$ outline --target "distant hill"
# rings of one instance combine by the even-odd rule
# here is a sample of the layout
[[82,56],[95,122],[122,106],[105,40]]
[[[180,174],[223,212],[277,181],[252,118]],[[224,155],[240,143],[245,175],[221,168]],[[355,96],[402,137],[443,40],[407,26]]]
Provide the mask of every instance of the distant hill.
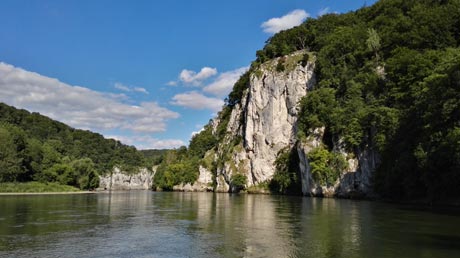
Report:
[[148,149],[146,150],[140,150],[140,151],[143,155],[145,159],[149,161],[149,163],[153,164],[154,165],[161,163],[165,154],[168,150],[166,149]]
[[[134,147],[125,145],[115,139],[106,139],[100,134],[85,130],[76,129],[37,113],[31,113],[25,110],[17,109],[0,102],[0,182],[25,182],[29,181],[56,182],[66,185],[76,186],[82,189],[90,189],[98,186],[98,174],[104,174],[111,171],[114,166],[118,166],[129,172],[137,171],[138,167],[149,165],[152,161]],[[153,150],[147,156],[157,158],[162,152]]]

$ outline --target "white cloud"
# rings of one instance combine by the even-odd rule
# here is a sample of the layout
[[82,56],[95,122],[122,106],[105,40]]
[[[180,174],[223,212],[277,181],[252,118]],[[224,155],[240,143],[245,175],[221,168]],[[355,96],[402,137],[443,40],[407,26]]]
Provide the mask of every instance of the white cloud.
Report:
[[114,86],[116,89],[128,92],[131,91],[130,88],[118,82],[117,81],[114,85]]
[[192,139],[195,135],[196,135],[200,133],[204,130],[204,127],[201,128],[201,129],[197,131],[193,131],[190,136],[191,136]]
[[178,82],[176,81],[168,81],[170,82],[166,83],[166,85],[171,86],[177,86],[178,84]]
[[150,94],[149,93],[145,88],[139,87],[133,87],[127,86],[119,82],[115,82],[117,83],[114,83],[114,88],[115,88],[122,91],[129,92],[138,92],[146,94]]
[[208,78],[217,74],[217,68],[203,67],[198,73],[194,71],[185,69],[180,72],[179,79],[183,82],[188,84],[199,85],[204,80]]
[[309,14],[303,10],[297,9],[281,17],[273,18],[272,18],[262,23],[261,27],[262,27],[264,32],[273,34],[279,32],[279,31],[288,29],[299,25],[308,17],[309,17]]
[[149,93],[145,88],[139,87],[135,87],[134,86],[133,91],[142,93],[146,94],[150,94]]
[[109,135],[107,138],[112,138],[121,142],[128,145],[133,145],[140,149],[171,149],[186,145],[182,140],[176,139],[166,139],[162,140],[154,138],[150,136],[144,136],[146,135],[138,136],[140,135],[132,136]]
[[224,104],[223,100],[217,98],[207,97],[195,91],[191,91],[193,92],[188,92],[175,95],[170,103],[174,105],[200,110],[209,109],[216,112],[220,110]]
[[122,102],[125,95],[121,94],[106,94],[82,87],[69,85],[53,78],[48,77],[0,62],[0,101],[18,108],[24,108],[35,112],[39,112],[54,119],[61,121],[74,127],[95,130],[129,130],[135,132],[147,132],[151,133],[165,131],[167,120],[178,118],[180,114],[160,106],[155,102],[145,102],[138,105],[129,105]]
[[318,11],[318,17],[321,16],[322,16],[330,12],[330,8],[328,7],[326,7]]
[[223,97],[229,94],[233,87],[233,86],[242,74],[248,70],[248,67],[244,67],[234,70],[222,73],[218,76],[218,78],[211,83],[205,87],[203,89],[204,92],[212,94],[219,97]]

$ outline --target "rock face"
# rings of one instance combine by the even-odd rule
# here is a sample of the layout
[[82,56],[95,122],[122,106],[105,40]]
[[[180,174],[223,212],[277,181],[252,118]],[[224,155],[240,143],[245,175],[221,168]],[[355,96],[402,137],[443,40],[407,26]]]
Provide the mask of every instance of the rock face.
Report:
[[[310,63],[305,67],[298,64],[290,71],[277,72],[268,68],[274,65],[272,62],[263,66],[260,70],[262,75],[255,75],[251,77],[251,86],[247,96],[245,118],[244,141],[250,162],[251,174],[254,180],[253,184],[263,182],[272,178],[275,171],[273,165],[279,151],[285,148],[294,146],[297,132],[296,127],[298,109],[297,105],[301,98],[307,94],[307,89],[313,85],[314,81],[313,72],[314,66]],[[295,54],[286,58],[288,63],[291,59],[295,59]]]
[[119,168],[114,168],[112,175],[109,174],[105,176],[100,176],[100,184],[99,188],[107,190],[146,190],[151,188],[153,180],[154,172],[150,172],[145,168],[140,169],[139,173],[135,174],[129,174],[120,170]]
[[[243,96],[242,101],[233,107],[227,127],[227,134],[218,147],[218,156],[224,160],[223,164],[217,168],[216,191],[225,192],[232,191],[231,178],[235,173],[247,175],[247,186],[257,185],[271,179],[275,171],[274,163],[280,150],[293,147],[296,142],[296,125],[299,101],[315,83],[314,71],[314,63],[309,63],[302,67],[300,60],[306,52],[297,52],[288,56],[270,61],[261,65],[256,72],[250,75],[250,86]],[[283,62],[284,69],[277,69],[278,62]],[[215,121],[216,125],[221,121]]]
[[199,166],[199,178],[192,184],[188,183],[186,184],[182,184],[174,186],[173,189],[175,191],[196,192],[213,191],[212,183],[212,179],[213,175],[212,174],[209,170],[202,166]]
[[380,158],[371,144],[358,149],[353,153],[346,153],[340,141],[333,143],[332,150],[344,157],[348,167],[341,172],[335,183],[326,185],[318,183],[312,175],[308,154],[314,149],[323,145],[325,128],[318,128],[305,139],[300,140],[297,136],[298,103],[316,84],[314,72],[314,58],[310,57],[311,62],[302,65],[302,58],[308,53],[299,51],[287,56],[268,61],[255,70],[250,76],[249,86],[243,94],[241,101],[233,106],[231,110],[223,110],[218,117],[211,122],[213,133],[217,135],[219,128],[225,125],[225,132],[216,148],[206,154],[204,160],[214,160],[205,168],[200,166],[200,178],[197,183],[177,186],[173,189],[184,191],[198,191],[209,190],[210,180],[213,171],[214,176],[215,192],[232,192],[238,189],[232,183],[232,177],[237,174],[245,175],[247,179],[246,186],[252,190],[269,182],[273,177],[276,169],[275,162],[279,154],[284,151],[295,150],[299,158],[299,169],[303,195],[330,197],[334,196],[345,197],[372,195],[371,179]]
[[339,143],[335,143],[334,149],[338,150],[346,158],[347,167],[340,175],[334,184],[329,186],[317,184],[312,175],[310,163],[307,156],[310,151],[321,145],[324,134],[324,128],[318,128],[307,140],[299,142],[296,147],[299,158],[299,168],[301,172],[302,192],[304,195],[315,196],[334,197],[334,196],[347,198],[356,196],[361,197],[365,196],[369,198],[373,196],[371,181],[373,173],[380,161],[380,155],[374,150],[373,146],[367,146],[363,149],[359,149],[351,155],[341,150]]

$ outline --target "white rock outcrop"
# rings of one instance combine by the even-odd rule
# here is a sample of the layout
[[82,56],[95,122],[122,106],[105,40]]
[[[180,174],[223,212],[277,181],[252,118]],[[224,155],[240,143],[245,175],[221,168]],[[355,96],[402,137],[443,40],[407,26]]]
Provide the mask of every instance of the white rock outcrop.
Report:
[[192,184],[189,183],[172,186],[174,191],[195,192],[198,192],[213,191],[212,182],[212,175],[211,171],[200,165],[199,168],[199,176],[197,180]]
[[[269,180],[273,177],[275,170],[274,163],[280,150],[293,147],[296,142],[296,126],[299,101],[315,83],[314,72],[314,63],[309,62],[306,66],[302,66],[300,61],[305,52],[300,51],[282,58],[286,68],[282,71],[277,71],[276,67],[281,58],[275,59],[261,65],[258,70],[250,75],[250,84],[241,101],[232,110],[227,128],[227,135],[217,148],[219,154],[228,158],[217,171],[217,191],[224,192],[231,190],[231,176],[236,173],[245,174],[248,180],[247,186],[256,185]],[[231,149],[227,146],[232,146],[238,137],[242,140]]]
[[[297,124],[300,100],[313,88],[316,82],[314,72],[314,57],[310,57],[310,61],[304,67],[301,60],[307,52],[299,51],[290,55],[269,61],[261,65],[250,74],[248,87],[244,92],[240,101],[233,106],[231,110],[223,110],[219,117],[211,121],[214,135],[220,132],[223,123],[228,122],[225,126],[225,134],[220,136],[220,141],[216,148],[212,150],[214,163],[212,170],[215,175],[215,192],[233,192],[237,187],[232,185],[232,177],[236,174],[244,174],[247,179],[246,187],[256,186],[260,184],[269,182],[273,177],[276,170],[275,161],[281,151],[296,150],[299,160],[299,166],[302,191],[303,195],[333,197],[331,196],[348,197],[362,195],[368,196],[372,195],[372,189],[371,180],[380,158],[378,154],[370,144],[354,151],[354,153],[347,153],[340,142],[334,142],[332,147],[333,151],[341,153],[348,165],[333,185],[322,185],[312,176],[308,153],[324,143],[325,128],[318,128],[305,139],[300,140],[297,136]],[[202,180],[202,168],[200,168],[200,179],[194,184],[176,186],[176,190],[189,191],[208,190],[205,185],[210,185],[209,180]],[[201,181],[209,182],[204,185]]]
[[99,188],[106,190],[144,190],[151,189],[153,180],[154,173],[145,168],[141,168],[138,173],[130,174],[120,170],[119,168],[115,167],[113,170],[112,174],[108,174],[104,176],[99,176],[100,182]]
[[299,159],[299,167],[301,172],[302,192],[305,195],[314,196],[335,197],[346,197],[363,196],[372,197],[373,193],[371,180],[374,172],[380,160],[380,155],[374,150],[372,146],[367,146],[363,149],[358,148],[356,153],[350,155],[341,149],[338,143],[335,143],[334,149],[338,150],[344,157],[348,156],[347,160],[347,169],[342,172],[334,184],[329,186],[319,184],[313,178],[308,158],[308,153],[321,145],[324,134],[324,128],[318,128],[307,140],[297,143],[297,151]]

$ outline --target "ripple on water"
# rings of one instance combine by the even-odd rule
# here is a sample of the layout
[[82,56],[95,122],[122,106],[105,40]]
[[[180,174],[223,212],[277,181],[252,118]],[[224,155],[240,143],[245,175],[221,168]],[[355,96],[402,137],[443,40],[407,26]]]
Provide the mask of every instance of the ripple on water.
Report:
[[402,210],[392,205],[344,200],[327,200],[280,196],[258,196],[203,193],[171,193],[128,192],[109,195],[94,195],[90,197],[63,197],[48,203],[44,198],[40,203],[23,199],[3,205],[0,198],[1,213],[0,222],[0,257],[202,257],[389,257],[421,257],[428,253],[432,257],[460,258],[460,216],[451,216],[408,209]]

